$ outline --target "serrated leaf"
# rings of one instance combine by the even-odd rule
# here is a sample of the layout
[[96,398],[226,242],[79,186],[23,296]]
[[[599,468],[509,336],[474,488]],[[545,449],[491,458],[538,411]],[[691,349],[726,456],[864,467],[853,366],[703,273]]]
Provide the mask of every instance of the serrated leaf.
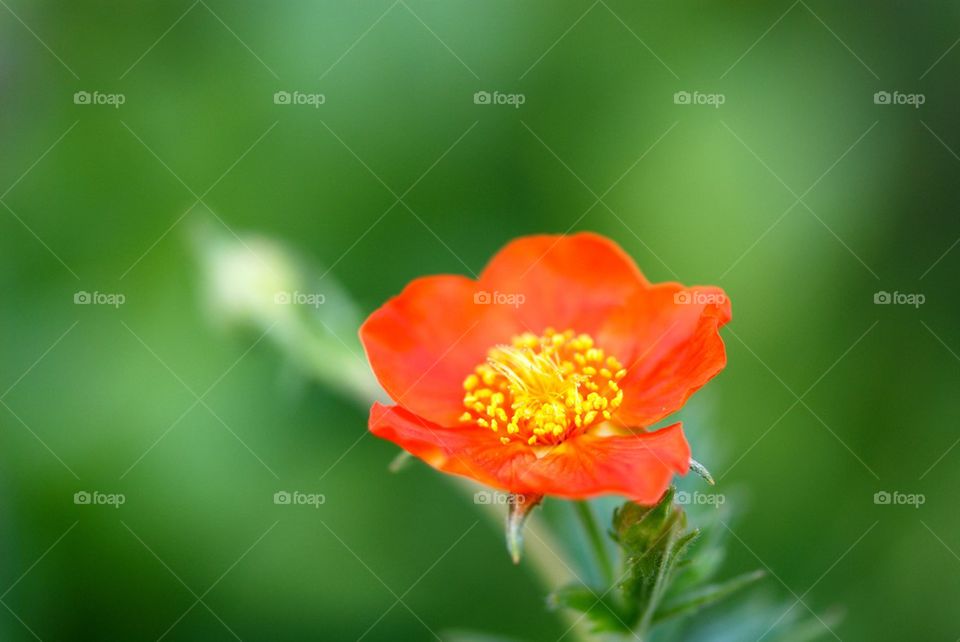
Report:
[[583,585],[570,585],[553,592],[548,599],[548,605],[552,608],[569,608],[583,614],[591,622],[593,632],[628,632],[632,629],[612,597],[609,591],[593,588]]
[[760,580],[765,576],[765,571],[759,570],[738,576],[722,583],[711,585],[699,590],[683,599],[658,609],[653,618],[654,624],[673,618],[692,614],[731,595],[739,590]]

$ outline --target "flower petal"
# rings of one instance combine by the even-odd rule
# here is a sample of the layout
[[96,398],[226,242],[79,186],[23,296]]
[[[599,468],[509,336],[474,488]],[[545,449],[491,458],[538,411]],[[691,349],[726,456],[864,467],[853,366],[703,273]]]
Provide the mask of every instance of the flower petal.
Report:
[[465,277],[442,275],[413,280],[402,292],[373,313],[360,328],[360,336],[373,371],[386,391],[395,402],[432,422],[446,426],[456,426],[463,409],[463,380],[477,365],[483,362],[489,349],[497,344],[506,342],[523,330],[503,306],[477,303],[474,298],[479,291],[477,282]]
[[515,308],[524,330],[539,334],[548,326],[561,331],[569,328],[579,332],[594,334],[601,328],[607,315],[648,283],[632,259],[615,242],[593,233],[580,233],[567,236],[538,235],[520,238],[508,244],[493,257],[479,278],[482,287],[489,291],[510,295],[523,294],[523,302]]
[[438,470],[464,476],[491,487],[512,491],[513,480],[518,478],[518,471],[532,464],[537,459],[530,448],[518,442],[503,445],[490,430],[471,425],[455,428],[445,428],[429,422],[398,406],[389,407],[375,403],[371,410],[369,421],[370,430],[379,437],[392,441]]
[[370,415],[370,429],[376,435],[394,442],[440,471],[464,476],[486,485],[514,493],[551,495],[570,498],[584,498],[610,493],[624,495],[640,503],[654,503],[660,498],[675,473],[687,473],[691,451],[679,423],[652,433],[605,437],[589,434],[580,435],[548,450],[539,458],[530,447],[518,442],[502,445],[489,430],[475,427],[445,428],[427,422],[400,407],[375,404]]
[[633,344],[621,359],[628,373],[620,383],[625,399],[614,417],[618,423],[634,427],[646,427],[678,410],[691,395],[720,371],[726,364],[725,347],[718,330],[732,318],[729,300],[721,289],[712,287],[685,288],[677,283],[663,283],[651,287],[633,297],[620,313],[611,317],[606,333],[612,337],[630,336]]
[[523,477],[523,482],[543,494],[576,499],[608,494],[623,495],[640,504],[655,504],[667,489],[674,474],[684,474],[689,470],[690,448],[683,433],[681,424],[678,423],[654,432],[617,436],[599,436],[588,433],[563,442],[532,465]]

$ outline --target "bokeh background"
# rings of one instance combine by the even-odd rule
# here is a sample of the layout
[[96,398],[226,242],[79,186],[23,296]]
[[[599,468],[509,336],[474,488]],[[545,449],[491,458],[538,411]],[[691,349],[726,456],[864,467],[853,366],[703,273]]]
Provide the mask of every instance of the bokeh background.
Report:
[[[701,2],[306,2],[1,0],[0,5],[0,401],[0,638],[5,640],[430,639],[430,630],[477,629],[537,640],[557,640],[565,631],[528,568],[509,564],[499,526],[480,515],[468,497],[423,465],[388,474],[395,447],[365,435],[365,411],[316,375],[333,368],[355,378],[363,363],[329,355],[357,348],[347,312],[329,315],[316,339],[264,334],[270,312],[212,298],[209,275],[216,247],[238,244],[250,253],[213,281],[258,268],[257,247],[282,264],[289,248],[308,278],[303,290],[364,315],[423,273],[476,273],[506,240],[528,233],[594,230],[621,242],[651,279],[722,285],[732,298],[735,319],[725,332],[730,366],[683,411],[696,454],[713,470],[728,501],[726,575],[766,567],[771,575],[755,590],[803,615],[843,611],[824,638],[956,640],[960,619],[951,605],[960,591],[958,388],[960,373],[958,95],[960,11],[955,3]],[[321,508],[275,505],[278,490],[325,494]],[[122,507],[75,505],[79,491],[124,494]],[[923,506],[876,504],[880,491],[924,495]],[[877,292],[922,294],[923,305],[875,304]],[[124,295],[123,305],[74,304],[77,292]],[[521,106],[475,103],[481,91],[523,95]],[[323,94],[322,105],[276,103],[275,92]],[[123,95],[121,105],[75,103],[75,92]],[[923,105],[876,103],[879,91],[923,96]],[[722,105],[676,103],[676,92],[722,95]]]

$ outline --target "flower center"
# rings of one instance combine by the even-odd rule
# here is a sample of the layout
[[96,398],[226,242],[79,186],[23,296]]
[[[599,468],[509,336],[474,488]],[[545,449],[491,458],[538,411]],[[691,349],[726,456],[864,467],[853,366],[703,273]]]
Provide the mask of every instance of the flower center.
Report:
[[466,410],[460,418],[461,422],[471,422],[500,434],[500,441],[506,445],[516,438],[532,446],[559,443],[572,434],[610,418],[612,414],[622,403],[623,392],[617,383],[627,374],[619,361],[594,345],[594,339],[585,333],[577,335],[571,330],[557,332],[549,327],[542,336],[525,333],[514,338],[511,345],[498,345],[489,350],[486,363],[478,365],[464,380],[465,395],[463,401]]

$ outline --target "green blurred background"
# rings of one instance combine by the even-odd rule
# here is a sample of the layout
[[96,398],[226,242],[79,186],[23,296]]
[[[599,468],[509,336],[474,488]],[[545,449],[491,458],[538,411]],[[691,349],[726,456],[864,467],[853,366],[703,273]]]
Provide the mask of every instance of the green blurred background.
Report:
[[[256,324],[241,332],[204,287],[204,261],[213,241],[254,233],[288,244],[310,267],[327,305],[347,302],[332,285],[338,279],[366,315],[411,279],[427,273],[476,273],[503,243],[521,234],[593,229],[621,242],[651,279],[722,285],[733,299],[728,368],[683,411],[695,454],[713,470],[732,510],[724,571],[771,570],[759,591],[788,607],[799,597],[819,616],[839,607],[846,615],[832,630],[843,640],[957,640],[960,620],[952,604],[960,590],[956,391],[960,378],[960,305],[956,298],[960,129],[957,123],[960,11],[956,3],[421,2],[191,2],[2,0],[0,11],[0,281],[4,290],[0,312],[0,638],[5,640],[430,639],[430,630],[477,629],[553,641],[567,628],[543,604],[543,590],[527,567],[510,565],[499,529],[438,473],[418,464],[395,476],[385,470],[397,449],[365,435],[365,411],[309,376],[317,356],[263,337]],[[294,489],[327,497],[319,509],[273,504],[274,492]],[[120,508],[74,504],[77,491],[125,494]],[[875,504],[878,491],[924,494],[923,506]],[[923,306],[873,303],[878,291],[924,294]],[[74,304],[79,291],[123,294],[122,306]],[[522,106],[474,103],[477,91],[524,95]],[[877,91],[924,95],[923,106],[875,103]],[[322,106],[275,103],[277,91],[324,95]],[[75,104],[74,93],[123,94],[123,105]],[[681,91],[723,95],[721,106],[674,103]],[[356,351],[349,322],[336,335]]]

